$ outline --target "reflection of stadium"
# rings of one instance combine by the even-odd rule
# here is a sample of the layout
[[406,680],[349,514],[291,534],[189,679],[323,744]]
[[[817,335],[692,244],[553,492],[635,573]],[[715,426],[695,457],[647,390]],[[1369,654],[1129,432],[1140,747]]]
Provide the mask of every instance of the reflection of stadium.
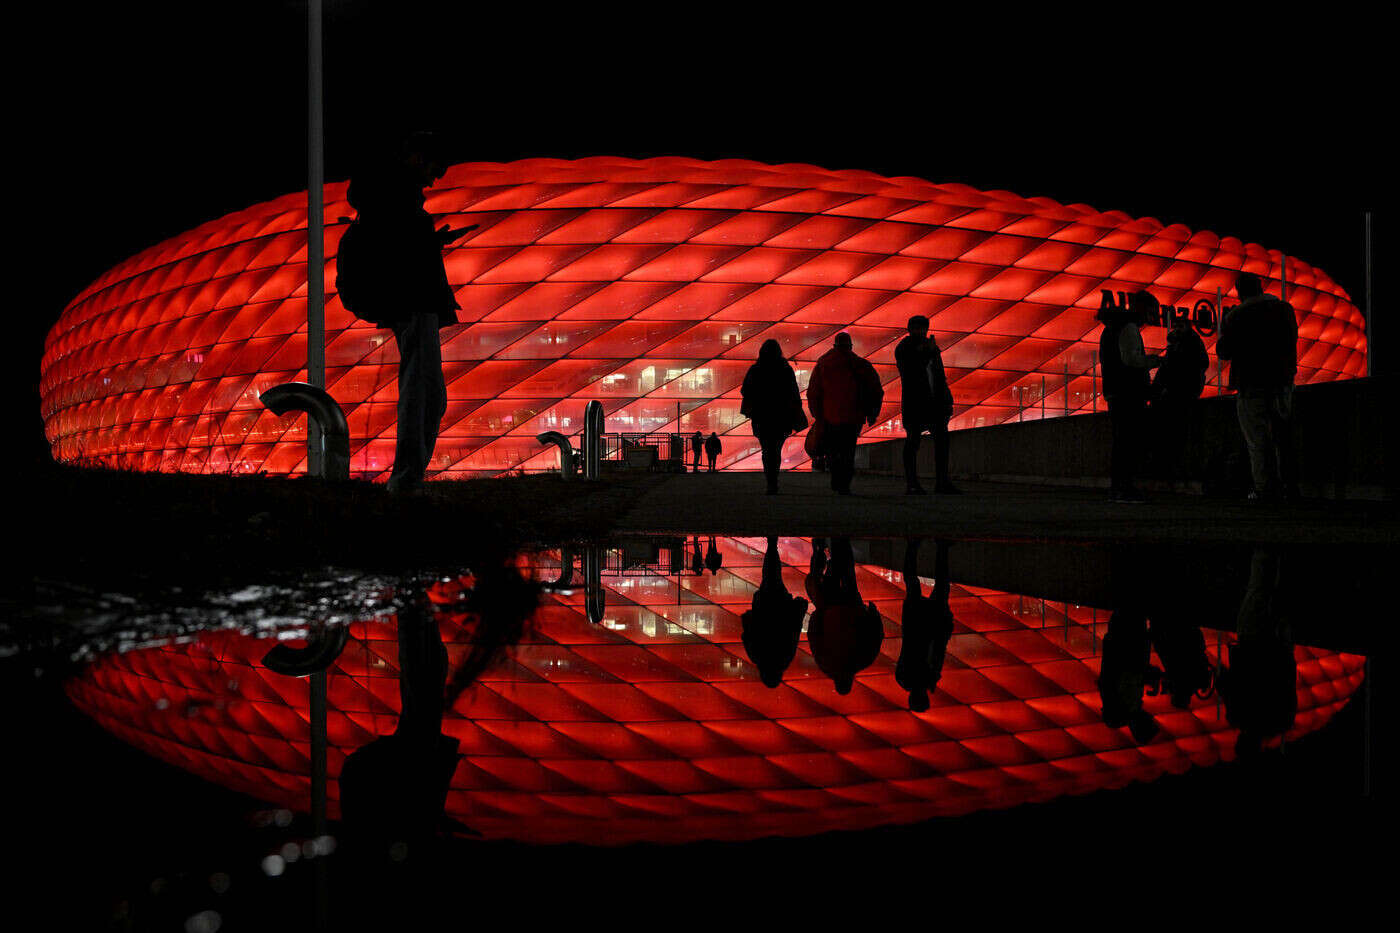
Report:
[[[448,798],[448,813],[488,836],[547,841],[739,839],[908,822],[1113,787],[1231,758],[1236,736],[1213,696],[1176,710],[1165,695],[1145,698],[1163,731],[1146,746],[1103,724],[1096,684],[1107,613],[954,584],[949,603],[957,622],[931,709],[913,714],[893,674],[901,646],[902,583],[894,572],[863,565],[856,568],[860,593],[879,607],[886,633],[878,656],[843,697],[816,665],[805,637],[779,688],[764,687],[740,640],[740,620],[760,579],[764,541],[720,538],[719,572],[603,570],[607,606],[600,626],[586,622],[583,589],[548,597],[526,639],[448,711],[442,729],[462,742]],[[208,633],[194,641],[103,656],[67,684],[72,700],[113,735],[215,782],[279,803],[305,808],[309,790],[307,681],[274,674],[258,664],[269,642],[229,633]],[[349,643],[329,673],[330,774],[335,777],[349,752],[394,729],[399,705],[393,623],[354,624]],[[1289,739],[1325,724],[1361,684],[1363,657],[1297,647],[1297,714]],[[810,545],[794,537],[781,542],[787,589],[801,594]],[[440,616],[451,664],[464,657],[472,621],[463,615]],[[536,560],[541,578],[558,576],[558,556]],[[1228,637],[1206,639],[1211,659]]]
[[[559,457],[533,440],[543,430],[577,433],[587,399],[605,402],[608,432],[728,432],[721,466],[758,469],[757,445],[738,414],[738,384],[764,339],[778,338],[804,380],[836,331],[845,328],[889,384],[894,378],[892,351],[908,316],[926,314],[943,349],[957,405],[954,428],[1038,416],[1043,385],[1047,412],[1084,411],[1094,407],[1092,370],[1100,292],[1148,288],[1167,306],[1190,308],[1231,288],[1234,270],[1245,268],[1277,283],[1283,256],[1237,240],[1038,198],[800,165],[594,158],[573,162],[546,159],[455,166],[429,196],[429,210],[482,227],[446,254],[447,273],[462,306],[462,324],[442,334],[450,403],[432,469],[451,477],[549,467]],[[305,364],[305,197],[291,194],[202,225],[117,265],[77,296],[48,336],[41,391],[47,433],[57,459],[100,461],[151,470],[290,473],[304,469],[304,428],[261,409],[260,391],[298,377]],[[348,316],[332,293],[327,306],[327,385],[350,417],[353,473],[381,477],[393,458],[395,393],[393,341]],[[1300,383],[1362,374],[1366,351],[1361,315],[1322,271],[1287,257],[1289,295],[1300,316]],[[883,419],[866,438],[899,435],[897,379],[888,386]],[[326,187],[329,220],[350,214],[343,183]],[[334,257],[342,223],[327,228],[327,256]],[[790,444],[788,466],[802,461],[801,444]],[[1162,346],[1163,332],[1148,332],[1148,345]]]

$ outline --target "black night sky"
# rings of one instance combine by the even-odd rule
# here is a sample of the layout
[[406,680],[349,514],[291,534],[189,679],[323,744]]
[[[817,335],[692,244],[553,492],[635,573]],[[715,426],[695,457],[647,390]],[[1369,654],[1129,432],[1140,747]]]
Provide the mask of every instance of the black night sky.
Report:
[[[1021,20],[1010,5],[967,18],[934,4],[915,14],[907,5],[602,5],[561,15],[553,5],[415,4],[325,0],[326,178],[344,179],[365,143],[399,128],[435,128],[449,135],[456,161],[613,154],[636,157],[666,154],[795,162],[949,181],[1119,210],[1261,243],[1323,268],[1361,305],[1365,298],[1362,213],[1380,200],[1381,127],[1390,114],[1380,90],[1379,35],[1374,22],[1268,14],[1219,21],[1213,11],[1159,3],[1127,20],[1120,4],[1098,22],[1075,6],[1075,20]],[[18,72],[10,86],[9,139],[21,211],[8,225],[21,242],[8,270],[20,281],[21,355],[16,416],[42,456],[36,380],[43,336],[68,301],[102,271],[136,251],[222,214],[305,186],[306,2],[263,1],[238,3],[53,5],[12,25]]]

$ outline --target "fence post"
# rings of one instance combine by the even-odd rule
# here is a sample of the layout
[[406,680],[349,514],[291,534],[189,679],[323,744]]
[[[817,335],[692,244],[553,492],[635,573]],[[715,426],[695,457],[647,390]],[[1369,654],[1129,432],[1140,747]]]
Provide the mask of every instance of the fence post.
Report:
[[1041,420],[1045,419],[1046,410],[1045,403],[1046,391],[1045,393],[1046,385],[1045,377],[1042,373],[1040,381],[1040,398]]
[[1064,397],[1064,402],[1063,406],[1064,416],[1068,417],[1070,412],[1069,395],[1069,390],[1070,384],[1068,359],[1065,360],[1064,367],[1063,385]]

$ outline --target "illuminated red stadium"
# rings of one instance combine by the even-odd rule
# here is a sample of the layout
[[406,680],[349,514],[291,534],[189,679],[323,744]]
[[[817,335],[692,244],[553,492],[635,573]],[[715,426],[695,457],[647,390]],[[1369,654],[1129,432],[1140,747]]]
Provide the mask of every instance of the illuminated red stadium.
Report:
[[[741,376],[765,338],[777,338],[796,365],[801,386],[836,331],[848,330],[888,384],[882,419],[863,439],[902,436],[892,349],[911,314],[927,314],[942,349],[955,399],[954,429],[1038,416],[1042,384],[1047,413],[1090,411],[1101,291],[1149,290],[1166,306],[1192,310],[1231,289],[1236,270],[1256,271],[1276,294],[1285,256],[1236,239],[1001,191],[797,165],[602,158],[458,164],[430,191],[427,208],[452,223],[481,225],[445,255],[448,277],[462,306],[461,323],[442,332],[449,406],[430,472],[445,478],[550,468],[559,458],[534,440],[544,430],[577,434],[587,400],[603,401],[608,433],[719,432],[725,439],[722,467],[758,469],[757,445],[738,411]],[[144,251],[109,271],[75,298],[48,335],[40,387],[47,436],[56,459],[171,472],[303,472],[305,422],[265,412],[258,395],[273,384],[306,378],[306,196],[293,194],[220,218]],[[396,352],[389,334],[352,319],[334,296],[336,247],[350,211],[343,183],[326,186],[327,387],[349,416],[353,475],[383,478],[393,455]],[[1341,288],[1305,262],[1286,256],[1288,297],[1299,314],[1299,383],[1362,375],[1366,349],[1362,317]],[[803,463],[801,444],[791,443],[786,466]],[[1165,331],[1149,327],[1146,343],[1160,348]]]
[[[1126,730],[1104,725],[1097,683],[1108,612],[953,584],[948,603],[956,622],[930,709],[913,713],[894,672],[901,649],[903,584],[895,572],[859,564],[855,573],[861,596],[879,608],[885,634],[878,655],[843,696],[818,666],[804,634],[778,688],[765,686],[743,643],[741,619],[762,576],[764,540],[720,538],[721,571],[604,573],[606,608],[599,625],[587,621],[583,591],[547,597],[525,639],[447,710],[441,729],[461,743],[447,799],[448,814],[487,836],[545,842],[735,840],[912,822],[1115,787],[1233,758],[1238,731],[1228,724],[1218,696],[1191,699],[1189,709],[1176,709],[1165,694],[1145,697],[1145,708],[1162,727],[1155,739],[1139,747]],[[65,687],[76,706],[124,741],[212,781],[282,806],[308,808],[309,766],[308,681],[268,671],[259,661],[272,642],[216,630],[179,643],[99,656]],[[331,814],[338,813],[338,776],[348,753],[393,730],[401,710],[393,620],[351,625],[349,642],[328,672]],[[1364,657],[1299,646],[1295,648],[1297,713],[1286,741],[1314,731],[1330,720],[1362,684]],[[468,651],[473,619],[445,611],[438,618],[452,668]],[[788,537],[779,551],[787,588],[800,594],[811,545]],[[1235,640],[1227,633],[1205,639],[1210,663]],[[558,571],[557,553],[535,562],[549,577]]]

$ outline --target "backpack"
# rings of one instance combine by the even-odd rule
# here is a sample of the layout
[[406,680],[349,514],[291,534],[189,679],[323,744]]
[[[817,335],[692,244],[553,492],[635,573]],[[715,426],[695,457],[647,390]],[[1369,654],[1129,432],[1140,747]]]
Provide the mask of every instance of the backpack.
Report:
[[376,259],[371,236],[366,234],[362,221],[357,217],[344,233],[338,247],[335,286],[343,306],[357,318],[379,327],[388,327],[386,309],[393,307],[391,303],[384,300],[382,275],[376,268]]

